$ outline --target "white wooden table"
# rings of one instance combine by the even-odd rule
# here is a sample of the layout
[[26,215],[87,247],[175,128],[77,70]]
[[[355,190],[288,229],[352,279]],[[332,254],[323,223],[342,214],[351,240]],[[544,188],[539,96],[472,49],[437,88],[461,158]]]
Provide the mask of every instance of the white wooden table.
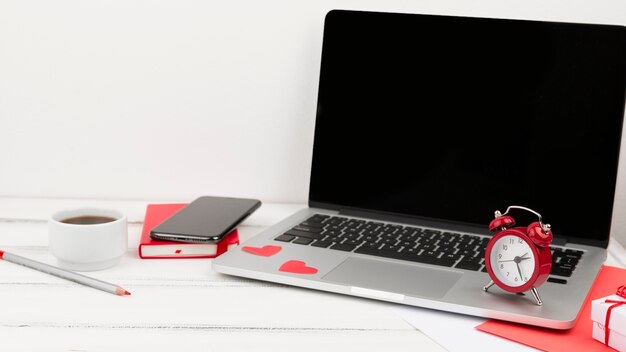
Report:
[[[118,266],[106,270],[89,273],[93,277],[121,285],[133,294],[126,297],[112,295],[0,260],[0,350],[93,351],[194,351],[198,350],[295,351],[351,350],[359,351],[442,351],[441,347],[405,322],[390,310],[391,304],[222,275],[211,271],[211,259],[141,260],[136,252],[147,202],[0,198],[0,249],[54,265],[56,259],[48,252],[47,217],[58,209],[88,206],[114,208],[123,211],[129,217],[129,251]],[[269,204],[262,207],[239,228],[241,240],[245,241],[265,227],[300,209],[304,205],[281,205]]]
[[[198,350],[295,351],[351,350],[358,351],[443,351],[441,347],[400,318],[391,308],[392,304],[279,285],[218,274],[211,271],[211,259],[140,260],[137,251],[145,208],[148,202],[42,199],[0,198],[0,249],[54,265],[56,259],[48,252],[47,217],[57,210],[85,206],[113,208],[123,211],[129,217],[129,251],[117,267],[87,274],[120,285],[133,293],[126,297],[115,296],[9,263],[0,261],[0,350],[19,351],[45,350],[50,351],[194,351]],[[305,205],[266,204],[254,214],[239,228],[242,242],[266,227],[300,209]],[[626,252],[618,243],[611,243],[608,264],[621,266]],[[468,346],[468,350],[482,350],[480,346]]]

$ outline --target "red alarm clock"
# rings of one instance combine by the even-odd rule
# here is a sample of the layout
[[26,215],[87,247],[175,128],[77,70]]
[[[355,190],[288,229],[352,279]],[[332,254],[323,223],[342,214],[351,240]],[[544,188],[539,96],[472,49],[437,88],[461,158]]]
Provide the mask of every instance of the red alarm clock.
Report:
[[[519,206],[509,206],[504,214],[496,210],[494,219],[489,226],[490,231],[500,231],[488,242],[485,252],[485,264],[489,275],[492,281],[482,289],[486,291],[494,284],[506,291],[513,293],[518,293],[530,290],[538,305],[543,305],[536,288],[546,281],[550,273],[552,261],[551,251],[549,245],[553,239],[550,225],[542,223],[542,219],[540,214],[528,208]],[[521,209],[532,213],[538,216],[539,220],[525,227],[515,227],[515,219],[507,213],[512,209]]]

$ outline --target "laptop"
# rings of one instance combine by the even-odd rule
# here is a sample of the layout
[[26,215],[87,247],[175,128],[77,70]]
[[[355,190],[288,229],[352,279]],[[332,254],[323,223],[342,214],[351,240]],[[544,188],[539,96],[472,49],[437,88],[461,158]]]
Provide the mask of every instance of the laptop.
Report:
[[[221,273],[343,294],[558,329],[571,328],[606,256],[615,197],[626,90],[626,30],[623,26],[333,10],[325,18],[308,207],[271,227],[213,261],[213,269]],[[531,294],[512,294],[494,286],[487,293],[482,289],[490,280],[484,264],[484,248],[492,235],[487,228],[496,210],[503,212],[511,205],[525,206],[539,212],[552,227],[552,270],[547,282],[537,288],[544,305],[536,305]],[[521,212],[512,214],[522,227],[537,219]]]

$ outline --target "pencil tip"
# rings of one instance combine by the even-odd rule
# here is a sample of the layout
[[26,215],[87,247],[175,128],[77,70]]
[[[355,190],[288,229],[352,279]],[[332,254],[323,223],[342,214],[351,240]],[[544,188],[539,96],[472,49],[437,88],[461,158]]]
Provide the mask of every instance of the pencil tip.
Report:
[[3,256],[5,252],[1,250],[0,251],[0,259],[3,259]]
[[118,295],[130,295],[131,293],[127,291],[126,290],[121,288],[117,288],[115,291],[115,294]]

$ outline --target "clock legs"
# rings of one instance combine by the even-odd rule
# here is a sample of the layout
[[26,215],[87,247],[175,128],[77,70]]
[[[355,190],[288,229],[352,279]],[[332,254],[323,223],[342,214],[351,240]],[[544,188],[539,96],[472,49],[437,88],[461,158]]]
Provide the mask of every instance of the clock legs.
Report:
[[[542,306],[544,304],[543,303],[536,288],[536,287],[533,286],[530,290],[538,306]],[[483,291],[487,292],[489,288],[493,286],[495,284],[493,280],[483,287]]]
[[543,303],[540,297],[536,288],[536,287],[533,286],[531,289],[531,293],[532,293],[534,298],[535,298],[536,303],[538,306],[542,306]]
[[495,284],[494,281],[490,281],[487,285],[483,287],[483,289],[486,293],[487,292],[489,288]]

